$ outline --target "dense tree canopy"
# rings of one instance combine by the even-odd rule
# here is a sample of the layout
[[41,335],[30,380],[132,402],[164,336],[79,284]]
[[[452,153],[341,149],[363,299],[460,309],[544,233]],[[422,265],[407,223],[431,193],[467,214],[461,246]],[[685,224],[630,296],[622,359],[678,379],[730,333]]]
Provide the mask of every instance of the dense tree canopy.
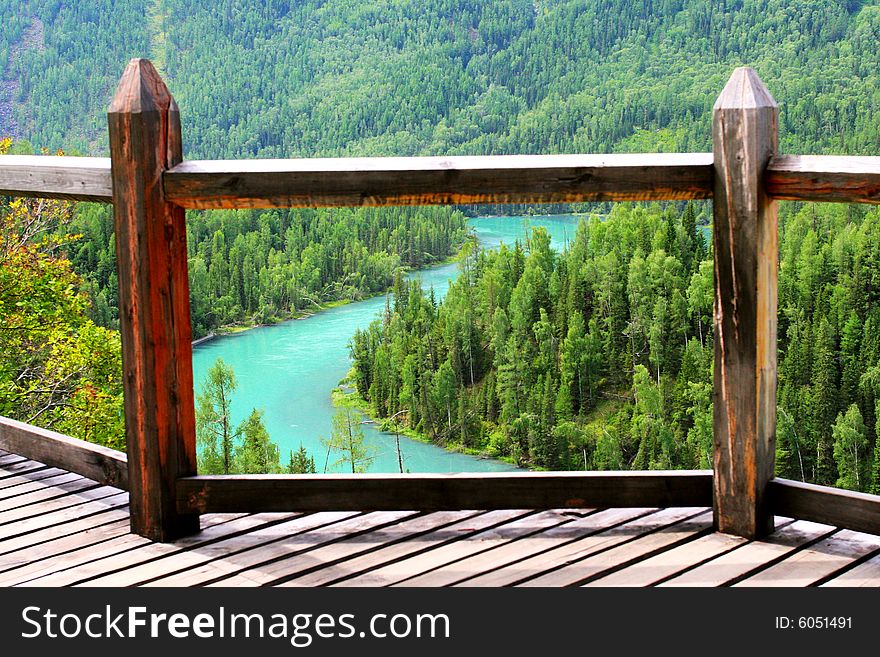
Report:
[[[402,411],[407,425],[437,442],[514,458],[520,464],[555,469],[655,469],[712,467],[712,265],[702,231],[697,229],[692,208],[618,206],[607,218],[582,219],[573,243],[562,253],[553,252],[546,231],[537,228],[526,242],[478,253],[462,262],[461,273],[443,302],[436,305],[418,283],[396,282],[387,314],[353,337],[354,383],[375,414],[386,417]],[[784,213],[779,283],[780,417],[777,439],[777,472],[786,477],[865,490],[880,484],[871,472],[876,457],[880,302],[877,294],[880,212],[856,213],[845,207],[787,206]]]
[[500,3],[477,0],[230,0],[219,5],[209,0],[103,0],[69,3],[52,0],[0,0],[4,28],[0,43],[0,67],[14,84],[5,103],[20,128],[16,136],[50,148],[74,148],[89,154],[107,153],[105,111],[127,59],[148,56],[158,64],[181,108],[187,157],[278,157],[356,154],[403,155],[426,153],[589,152],[708,149],[709,111],[734,65],[754,65],[780,103],[783,151],[875,153],[880,142],[880,130],[874,118],[880,95],[876,77],[880,60],[880,6],[857,0],[643,0],[508,0]]

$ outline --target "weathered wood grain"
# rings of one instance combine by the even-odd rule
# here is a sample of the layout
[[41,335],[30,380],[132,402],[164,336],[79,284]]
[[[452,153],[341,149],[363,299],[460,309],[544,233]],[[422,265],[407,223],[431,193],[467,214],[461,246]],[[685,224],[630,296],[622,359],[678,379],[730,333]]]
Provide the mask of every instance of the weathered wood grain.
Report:
[[86,561],[97,558],[96,554],[109,543],[120,540],[141,541],[149,540],[130,534],[128,518],[89,528],[81,532],[42,543],[39,550],[21,550],[0,556],[0,586],[11,586],[47,573],[56,571],[64,567],[59,563],[58,558],[70,559],[75,555]]
[[138,544],[132,549],[119,549],[99,558],[72,565],[68,569],[59,561],[59,568],[41,577],[24,582],[22,586],[123,586],[134,579],[134,574],[130,577],[124,573],[168,554],[175,554],[188,549],[193,549],[231,535],[243,534],[250,530],[264,526],[268,522],[275,522],[278,518],[273,514],[256,514],[254,515],[232,516],[214,518],[199,532],[182,538],[172,543],[158,543],[138,538]]
[[846,568],[865,555],[880,553],[880,537],[843,529],[817,543],[801,549],[785,559],[733,585],[737,587],[800,587],[809,586]]
[[[117,495],[122,492],[117,489],[106,487],[92,487],[92,488],[33,503],[26,506],[0,510],[0,538],[4,538],[18,535],[27,523],[44,522],[47,516],[51,518],[57,513],[68,511],[87,504]],[[50,523],[42,526],[50,526]]]
[[[473,511],[440,512],[446,515],[446,519],[454,519],[453,523],[440,526],[433,530],[419,535],[417,540],[408,540],[397,542],[366,554],[354,557],[287,582],[284,586],[325,586],[344,579],[370,572],[382,566],[460,539],[467,533],[477,531],[482,527],[492,523],[491,512],[485,513]],[[428,514],[434,516],[438,514]]]
[[712,157],[708,154],[526,155],[434,157],[410,157],[221,161],[185,161],[164,174],[166,198],[186,208],[246,208],[457,204],[470,203],[541,203],[710,198],[712,191]]
[[195,430],[190,316],[184,210],[166,201],[162,189],[162,173],[182,160],[179,113],[171,96],[152,64],[145,59],[133,59],[125,70],[108,112],[112,172],[117,264],[119,283],[119,309],[123,354],[125,411],[132,527],[134,532],[155,540],[166,541],[199,531],[197,514],[177,512],[175,484],[179,477],[196,474]]
[[654,514],[594,535],[583,541],[579,552],[570,558],[551,564],[547,571],[536,577],[531,577],[514,585],[528,587],[557,586],[570,586],[579,585],[638,560],[649,557],[659,552],[694,538],[710,530],[712,522],[711,512],[707,510],[694,516],[695,509],[665,509]]
[[[524,510],[494,510],[478,516],[456,526],[457,540],[447,541],[440,545],[435,545],[429,550],[383,565],[379,564],[363,573],[340,582],[336,586],[391,586],[414,575],[426,572],[436,567],[447,564],[470,554],[488,549],[493,545],[509,541],[513,538],[512,534],[523,531],[522,523],[534,518],[534,514]],[[503,538],[498,532],[504,527],[508,528],[507,538]],[[290,584],[296,586],[301,585],[295,581]]]
[[254,511],[383,510],[414,510],[427,511],[468,509],[536,509],[622,506],[631,507],[658,506],[701,506],[711,504],[711,474],[707,471],[628,471],[624,472],[545,472],[458,474],[383,474],[202,476],[183,478],[177,484],[179,509],[183,512]]
[[644,560],[635,563],[623,569],[591,581],[584,586],[590,587],[642,587],[651,586],[684,570],[737,548],[748,541],[744,538],[715,532],[708,534]]
[[[497,562],[482,565],[479,569],[458,573],[454,587],[490,587],[509,586],[552,569],[561,564],[569,563],[611,545],[627,540],[643,531],[642,518],[654,527],[665,522],[661,515],[671,513],[679,520],[681,511],[677,509],[668,511],[647,508],[605,509],[589,515],[584,518],[518,541],[496,548],[486,555],[501,554]],[[343,581],[340,585],[347,586],[349,582]]]
[[880,587],[880,555],[877,555],[858,565],[848,570],[844,571],[831,579],[820,585],[822,587]]
[[[741,547],[722,555],[659,584],[660,587],[715,587],[727,585],[739,580],[767,566],[776,563],[812,542],[830,535],[836,530],[832,527],[807,521],[796,521],[779,527],[774,533],[763,539],[749,542]],[[777,523],[781,524],[786,521],[780,519]]]
[[148,580],[142,580],[140,585],[151,587],[168,587],[197,586],[227,577],[247,568],[262,563],[266,560],[264,549],[277,542],[282,542],[289,546],[292,536],[326,528],[338,522],[352,518],[357,512],[320,512],[311,514],[300,515],[289,521],[211,544],[198,550],[180,554],[170,558],[161,575]]
[[18,543],[14,540],[25,535],[47,529],[51,531],[53,536],[61,536],[69,528],[61,526],[123,505],[127,503],[128,494],[123,492],[114,493],[113,489],[105,488],[102,493],[96,493],[94,498],[88,501],[84,500],[75,505],[52,509],[45,513],[37,513],[27,518],[0,527],[0,554],[10,550]]
[[774,513],[832,525],[843,528],[880,535],[880,496],[778,478],[773,478],[768,487],[769,503]]
[[[4,499],[13,498],[51,486],[63,482],[84,479],[79,475],[59,470],[55,470],[54,474],[51,474],[53,469],[46,469],[50,474],[44,478],[29,479],[21,476],[21,480],[16,482],[14,478],[0,480],[0,483],[7,484],[11,484],[6,486],[0,486],[0,499]],[[46,484],[41,483],[46,480]]]
[[59,199],[110,203],[112,196],[111,171],[111,158],[47,156],[2,155],[0,159],[0,195]]
[[318,530],[295,535],[284,541],[271,543],[248,555],[260,559],[258,564],[249,568],[240,570],[227,578],[212,581],[206,586],[217,587],[235,586],[240,587],[251,587],[269,584],[290,570],[297,571],[301,563],[309,563],[311,551],[345,540],[351,541],[354,537],[363,535],[373,530],[387,526],[395,526],[405,519],[417,516],[411,511],[394,511],[392,512],[363,514],[328,526]]
[[777,105],[755,72],[747,67],[736,69],[715,104],[713,115],[713,138],[715,169],[713,234],[715,278],[714,459],[714,503],[717,530],[750,538],[771,533],[774,519],[766,500],[766,485],[774,475],[776,403],[777,263],[777,207],[765,191],[766,166],[777,150]]
[[424,514],[384,527],[310,551],[300,557],[280,561],[274,564],[282,574],[272,582],[273,586],[291,587],[314,586],[309,580],[313,577],[319,578],[324,571],[359,557],[374,555],[387,547],[407,543],[418,544],[420,537],[443,525],[454,521],[459,512],[437,512],[429,514]]
[[489,530],[467,536],[444,547],[412,558],[396,565],[396,577],[401,578],[391,586],[408,587],[439,586],[448,581],[449,573],[436,573],[438,568],[455,567],[463,561],[472,564],[482,556],[492,563],[491,553],[495,550],[538,533],[542,530],[557,526],[563,519],[556,510],[548,510],[502,524]]
[[97,482],[123,489],[128,488],[128,473],[127,458],[124,453],[21,422],[0,416],[0,447],[14,453],[22,455],[46,465],[53,466],[82,475]]
[[813,201],[880,204],[880,157],[798,155],[777,156],[771,160],[767,173],[767,193],[775,199]]
[[67,479],[57,478],[51,484],[38,490],[28,491],[13,496],[3,497],[2,506],[0,512],[0,516],[10,510],[20,507],[27,507],[35,503],[62,497],[70,493],[96,488],[100,485],[89,479],[70,474]]

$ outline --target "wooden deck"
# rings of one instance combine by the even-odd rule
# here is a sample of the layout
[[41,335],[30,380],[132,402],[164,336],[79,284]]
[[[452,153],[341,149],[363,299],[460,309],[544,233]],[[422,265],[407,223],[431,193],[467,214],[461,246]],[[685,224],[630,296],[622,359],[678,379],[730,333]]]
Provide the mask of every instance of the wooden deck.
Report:
[[126,492],[11,454],[0,452],[0,586],[661,586],[880,586],[880,537],[809,522],[777,518],[777,531],[766,540],[752,541],[713,532],[711,509],[698,507],[558,510],[542,511],[354,512],[210,514],[201,517],[201,533],[170,544],[157,543],[130,533]]

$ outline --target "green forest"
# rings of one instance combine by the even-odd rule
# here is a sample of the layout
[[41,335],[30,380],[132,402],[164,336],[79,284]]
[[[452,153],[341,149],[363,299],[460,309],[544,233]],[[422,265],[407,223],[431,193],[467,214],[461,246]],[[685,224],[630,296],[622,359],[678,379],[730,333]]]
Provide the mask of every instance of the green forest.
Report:
[[[374,415],[385,417],[401,412],[406,426],[438,443],[508,457],[523,465],[557,470],[712,468],[713,265],[692,204],[682,210],[617,205],[609,217],[583,219],[571,244],[561,253],[553,252],[545,229],[535,229],[526,241],[491,251],[478,251],[461,263],[461,274],[439,305],[416,283],[396,282],[385,315],[352,339],[353,381]],[[779,363],[777,474],[789,478],[876,492],[880,486],[880,452],[875,427],[880,398],[880,307],[877,293],[880,276],[880,212],[854,213],[848,207],[787,206],[780,238],[779,311]]]
[[[189,212],[187,223],[187,236],[193,336],[198,339],[224,326],[265,324],[323,308],[327,302],[352,301],[385,291],[400,268],[418,268],[440,261],[456,254],[468,236],[463,212],[446,207],[402,208],[379,209],[291,210]],[[76,271],[83,275],[83,287],[93,300],[88,314],[98,325],[118,328],[117,283],[112,211],[106,206],[82,203],[65,230],[81,236],[66,246],[66,254]]]
[[0,0],[0,63],[9,87],[2,102],[19,127],[15,136],[36,146],[99,155],[107,154],[106,107],[129,57],[148,57],[158,64],[181,109],[186,158],[709,150],[709,112],[733,67],[744,64],[755,67],[782,107],[780,129],[783,152],[874,154],[880,134],[877,122],[880,6],[870,0],[512,0],[497,3],[478,0],[229,0],[220,7],[208,0],[97,0],[88,3],[53,0]]
[[[712,105],[735,65],[754,66],[780,105],[780,151],[791,153],[880,154],[880,3],[868,0],[508,0],[273,0],[212,3],[205,0],[101,0],[80,2],[0,0],[0,133],[2,152],[107,155],[106,109],[128,58],[148,57],[156,64],[181,108],[186,158],[534,153],[708,151]],[[593,213],[564,252],[554,252],[542,232],[493,253],[465,248],[461,275],[443,303],[401,278],[401,268],[418,268],[452,257],[469,241],[466,216],[489,211],[486,207],[188,212],[187,227],[193,334],[198,338],[228,327],[268,323],[391,290],[385,316],[351,340],[356,387],[373,414],[386,417],[404,409],[407,426],[441,444],[504,457],[530,467],[559,469],[706,467],[711,435],[712,251],[702,229],[712,209],[702,204],[580,206]],[[880,389],[880,239],[877,213],[846,206],[780,204],[778,473],[785,477],[875,491],[880,487],[876,422]],[[119,448],[124,441],[112,214],[107,206],[0,199],[0,413]],[[314,470],[314,454],[277,455],[270,466]],[[265,447],[256,419],[237,435]],[[515,214],[560,211],[562,207],[491,208]],[[240,456],[239,467],[253,471],[253,457]]]

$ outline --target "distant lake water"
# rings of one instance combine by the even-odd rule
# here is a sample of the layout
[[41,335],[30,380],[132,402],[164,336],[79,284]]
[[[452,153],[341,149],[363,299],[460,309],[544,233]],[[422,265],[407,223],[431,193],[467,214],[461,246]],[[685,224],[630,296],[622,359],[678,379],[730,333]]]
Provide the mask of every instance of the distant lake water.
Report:
[[[348,344],[355,331],[367,327],[384,309],[384,296],[370,299],[323,311],[305,319],[293,320],[214,339],[193,347],[194,380],[197,393],[210,367],[219,356],[234,369],[238,384],[232,405],[233,420],[238,424],[255,407],[265,410],[264,420],[271,438],[280,446],[283,464],[287,462],[289,452],[303,446],[315,459],[319,472],[323,470],[327,450],[319,439],[329,436],[334,409],[330,394],[351,367]],[[480,217],[469,220],[483,248],[497,248],[501,242],[511,244],[525,236],[531,227],[544,226],[550,233],[554,247],[560,249],[573,238],[580,217],[571,215],[535,217]],[[497,460],[480,458],[453,452],[401,436],[401,448],[406,468],[413,472],[483,472],[516,470],[514,466]],[[364,433],[376,456],[369,472],[399,472],[394,435],[379,431],[373,424],[363,424]],[[426,289],[432,285],[438,300],[445,296],[451,280],[458,276],[458,264],[449,264],[410,273],[409,277],[419,278]]]

